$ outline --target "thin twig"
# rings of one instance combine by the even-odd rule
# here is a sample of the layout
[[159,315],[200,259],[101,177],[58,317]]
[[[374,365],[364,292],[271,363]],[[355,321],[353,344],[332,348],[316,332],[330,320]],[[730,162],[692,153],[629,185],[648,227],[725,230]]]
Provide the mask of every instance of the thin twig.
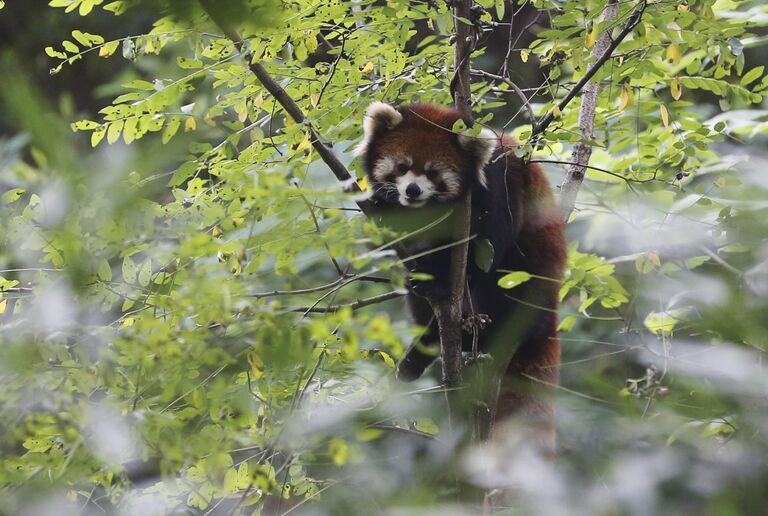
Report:
[[367,298],[359,299],[351,303],[321,307],[315,306],[293,308],[289,310],[293,312],[314,313],[333,313],[345,308],[350,308],[351,310],[355,310],[367,306],[404,296],[406,292],[400,291],[393,291]]
[[336,73],[337,67],[340,61],[344,55],[344,50],[346,42],[346,39],[343,34],[340,34],[341,40],[341,47],[337,57],[334,61],[327,79],[323,84],[319,93],[316,105],[319,106],[321,102],[324,93],[328,86],[331,82]]
[[436,439],[435,435],[415,429],[396,426],[392,425],[382,424],[370,424],[368,428],[373,428],[388,431],[405,433],[432,440]]
[[530,104],[530,100],[525,95],[522,89],[508,77],[492,74],[483,70],[472,69],[470,73],[473,75],[496,81],[503,82],[512,88],[520,99],[522,103],[522,107],[526,110],[530,123],[534,125],[536,121],[536,117]]
[[647,179],[639,179],[627,177],[615,172],[603,168],[590,165],[582,165],[573,161],[540,159],[533,159],[528,161],[528,163],[546,163],[566,165],[575,165],[582,166],[585,168],[598,171],[625,181],[635,183],[647,183],[657,181],[657,177],[651,177]]

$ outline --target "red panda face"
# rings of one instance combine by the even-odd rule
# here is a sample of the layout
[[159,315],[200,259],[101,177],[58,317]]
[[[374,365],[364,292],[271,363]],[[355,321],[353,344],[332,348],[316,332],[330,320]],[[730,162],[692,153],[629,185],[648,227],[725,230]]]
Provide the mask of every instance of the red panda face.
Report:
[[407,151],[409,146],[399,145],[383,145],[371,171],[371,175],[375,183],[386,192],[388,197],[407,207],[421,207],[430,200],[449,201],[457,198],[465,191],[460,169],[457,165],[461,163],[461,156],[450,158],[446,153],[439,155],[415,156]]
[[475,184],[485,185],[484,168],[497,144],[498,136],[485,128],[477,138],[454,133],[450,129],[459,117],[455,110],[431,105],[413,105],[397,109],[377,101],[368,108],[364,125],[365,136],[355,153],[363,157],[369,178],[373,184],[374,192],[387,203],[416,208],[423,206],[430,201],[447,202],[458,198],[464,194]]

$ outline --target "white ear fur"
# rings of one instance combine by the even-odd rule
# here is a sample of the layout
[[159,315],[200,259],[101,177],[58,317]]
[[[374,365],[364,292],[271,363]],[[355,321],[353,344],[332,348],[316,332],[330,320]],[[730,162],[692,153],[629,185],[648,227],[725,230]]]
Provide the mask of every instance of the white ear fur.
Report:
[[484,188],[488,188],[484,168],[491,158],[494,151],[499,143],[500,139],[496,132],[487,128],[483,128],[477,136],[471,136],[462,134],[458,136],[459,144],[466,150],[471,152],[476,156],[477,174],[478,181]]
[[385,103],[376,101],[370,104],[366,111],[364,122],[364,134],[363,139],[354,150],[354,156],[362,156],[367,150],[370,143],[378,129],[382,127],[392,131],[403,119],[402,115],[393,107]]

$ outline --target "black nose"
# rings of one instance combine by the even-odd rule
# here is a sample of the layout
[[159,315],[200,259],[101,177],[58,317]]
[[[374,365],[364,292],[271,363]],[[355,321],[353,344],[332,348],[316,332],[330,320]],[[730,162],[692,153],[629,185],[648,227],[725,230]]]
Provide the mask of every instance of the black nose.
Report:
[[420,187],[415,183],[410,183],[406,188],[405,192],[407,196],[408,197],[412,199],[416,198],[420,195],[422,191]]

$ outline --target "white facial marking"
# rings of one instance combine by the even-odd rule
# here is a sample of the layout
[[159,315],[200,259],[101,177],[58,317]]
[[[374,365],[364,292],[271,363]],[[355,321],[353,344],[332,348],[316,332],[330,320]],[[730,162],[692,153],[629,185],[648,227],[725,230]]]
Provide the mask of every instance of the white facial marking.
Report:
[[448,170],[443,170],[441,173],[441,177],[446,187],[446,192],[442,195],[447,198],[452,198],[458,195],[461,188],[461,181],[459,175],[452,171]]
[[435,196],[438,200],[445,201],[455,199],[459,194],[462,188],[462,181],[460,176],[453,166],[443,161],[434,161],[430,162],[431,170],[437,172],[439,178],[438,182],[442,182],[445,187],[444,191],[435,190]]
[[[411,207],[418,207],[423,206],[430,197],[435,193],[434,184],[424,175],[415,175],[412,171],[408,171],[407,173],[396,178],[396,184],[399,195],[399,201],[401,205]],[[414,197],[408,196],[406,190],[410,184],[415,184],[420,190],[419,195]]]
[[499,143],[499,136],[492,130],[484,127],[480,132],[477,137],[473,137],[466,135],[458,135],[459,143],[464,149],[473,151],[477,158],[477,177],[478,181],[483,187],[487,188],[487,179],[485,175],[485,166],[491,158],[494,151]]
[[398,162],[395,158],[389,157],[381,157],[375,164],[372,173],[374,179],[380,182],[384,182],[386,176],[395,170]]

